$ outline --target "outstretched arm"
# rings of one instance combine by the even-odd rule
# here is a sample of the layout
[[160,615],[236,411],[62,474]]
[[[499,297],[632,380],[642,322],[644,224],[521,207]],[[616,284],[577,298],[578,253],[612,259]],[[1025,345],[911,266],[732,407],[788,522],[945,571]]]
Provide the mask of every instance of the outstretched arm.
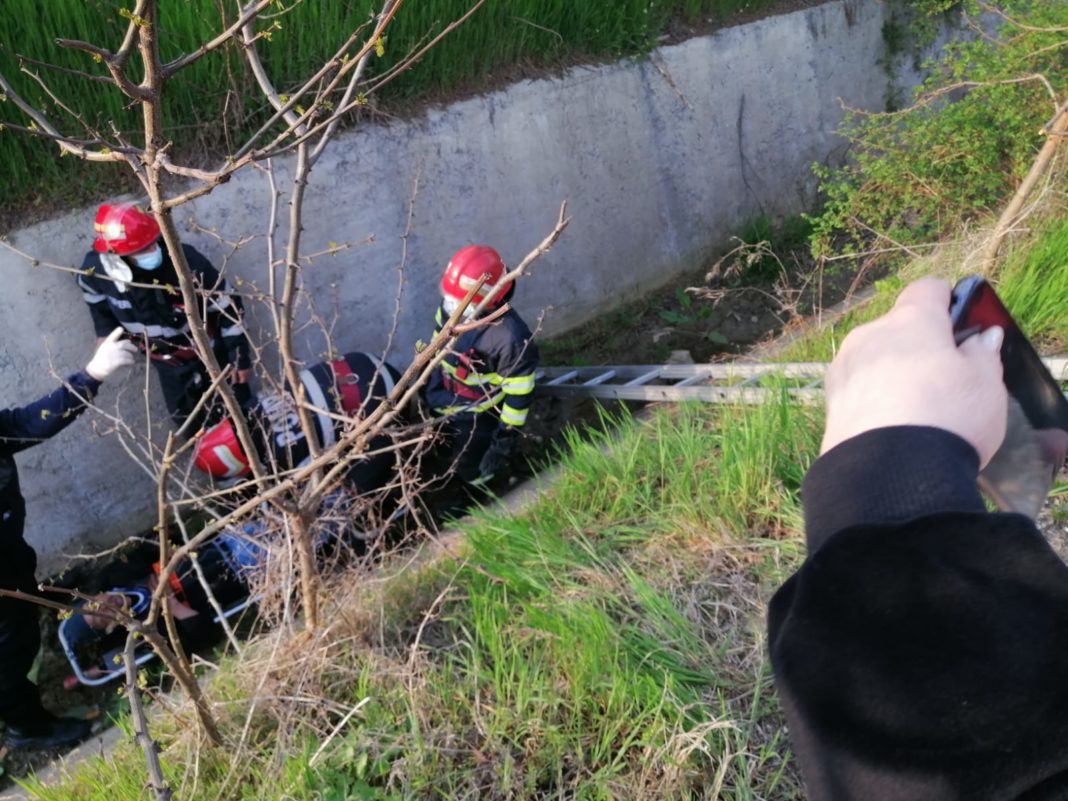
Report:
[[1001,383],[997,332],[954,346],[948,314],[949,286],[927,280],[908,287],[890,314],[850,335],[827,375],[827,429],[822,454],[807,475],[803,488],[809,556],[772,599],[768,615],[770,659],[810,799],[918,799],[1066,797],[1068,783],[1068,570],[1027,517],[986,512],[975,483],[979,468],[996,451],[1004,432],[1006,393]]

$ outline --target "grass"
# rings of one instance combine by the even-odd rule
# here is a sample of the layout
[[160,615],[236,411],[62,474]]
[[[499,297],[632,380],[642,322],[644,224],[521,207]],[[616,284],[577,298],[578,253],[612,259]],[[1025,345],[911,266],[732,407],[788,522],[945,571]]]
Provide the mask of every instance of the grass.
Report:
[[[155,725],[177,798],[428,799],[467,797],[525,799],[801,798],[764,656],[763,619],[766,598],[800,560],[798,482],[818,443],[818,416],[783,399],[762,408],[681,407],[659,411],[646,425],[613,418],[615,434],[573,435],[561,480],[531,508],[513,519],[481,514],[470,527],[463,553],[370,583],[348,580],[331,595],[330,632],[295,646],[284,633],[268,635],[246,647],[244,660],[225,664],[209,688],[235,741],[246,730],[243,745],[218,752],[199,750],[177,720],[163,715]],[[143,799],[144,768],[132,743],[124,743],[110,756],[91,760],[60,786],[32,788],[45,801]]]
[[1068,216],[1048,220],[1040,226],[1038,234],[1024,246],[1013,252],[1005,261],[999,273],[997,287],[999,295],[1023,329],[1031,337],[1044,343],[1050,352],[1063,350],[1068,343],[1068,315],[1065,310],[1068,296],[1068,271],[1065,267],[1064,255],[1068,250]]
[[[489,0],[481,10],[423,58],[418,66],[387,86],[385,97],[403,100],[477,86],[517,66],[548,65],[579,59],[615,58],[648,52],[673,16],[725,14],[772,5],[776,0],[579,0]],[[117,49],[127,23],[124,4],[113,0],[6,0],[0,23],[0,70],[29,101],[44,109],[67,130],[81,136],[82,126],[59,110],[29,76],[19,73],[18,54],[67,69],[105,74],[87,55],[54,46],[56,37],[78,39]],[[237,49],[227,46],[194,65],[169,84],[164,102],[168,131],[181,151],[224,150],[230,141],[265,120],[265,108]],[[299,3],[260,26],[278,25],[260,45],[261,56],[281,92],[296,86],[381,4],[374,0]],[[56,156],[54,147],[11,130],[0,132],[0,159],[6,166],[8,205],[49,201],[75,204],[123,172]],[[45,71],[32,65],[62,101],[98,130],[111,131],[111,121],[136,144],[140,138],[140,109],[111,87],[95,84],[68,73]],[[388,31],[382,57],[375,60],[371,73],[381,75],[465,13],[471,0],[423,0],[404,4]],[[232,5],[199,0],[178,0],[160,4],[161,53],[165,61],[191,51],[233,21]],[[9,121],[22,123],[13,111]]]

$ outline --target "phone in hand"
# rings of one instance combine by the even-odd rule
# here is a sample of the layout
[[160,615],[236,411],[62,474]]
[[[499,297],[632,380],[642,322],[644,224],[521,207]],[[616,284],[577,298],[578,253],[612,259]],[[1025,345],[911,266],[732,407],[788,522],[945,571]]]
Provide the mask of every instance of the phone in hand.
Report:
[[1004,330],[1004,341],[1001,348],[1004,382],[1010,398],[1009,423],[1005,441],[980,476],[980,484],[1001,508],[1036,516],[1068,451],[1068,402],[1061,388],[988,282],[978,275],[961,279],[953,289],[950,313],[955,338],[958,345],[970,337],[997,325]]

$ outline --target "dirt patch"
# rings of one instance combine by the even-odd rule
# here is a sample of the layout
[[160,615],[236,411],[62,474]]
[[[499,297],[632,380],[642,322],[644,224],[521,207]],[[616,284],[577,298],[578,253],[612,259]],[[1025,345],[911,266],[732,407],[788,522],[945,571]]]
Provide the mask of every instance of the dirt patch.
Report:
[[[768,264],[750,263],[745,254],[772,253],[764,243],[771,242],[789,223],[767,232],[770,238],[746,237],[747,244],[666,286],[563,335],[541,340],[541,362],[549,366],[627,364],[664,364],[687,353],[696,364],[734,359],[861,289],[850,273],[825,274],[812,262],[804,237],[792,237],[785,247],[775,249]],[[879,277],[873,270],[864,283]]]

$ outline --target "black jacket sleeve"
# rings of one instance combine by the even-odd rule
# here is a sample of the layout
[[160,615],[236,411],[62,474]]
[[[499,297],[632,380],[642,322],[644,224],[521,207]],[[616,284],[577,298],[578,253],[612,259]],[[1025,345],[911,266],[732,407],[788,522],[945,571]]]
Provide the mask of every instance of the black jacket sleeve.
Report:
[[81,268],[83,272],[78,274],[76,279],[90,313],[94,328],[97,337],[105,337],[120,324],[109,305],[106,292],[102,290],[99,283],[102,279],[96,277],[104,271],[98,254],[90,250],[85,257]]
[[495,371],[501,376],[501,387],[504,397],[499,410],[501,423],[505,430],[516,430],[525,424],[532,403],[539,358],[539,350],[529,329],[514,311],[510,311],[499,323],[500,327],[487,332],[487,338],[493,337],[494,345],[492,352]]
[[69,377],[64,385],[37,401],[23,407],[0,409],[0,453],[11,454],[22,450],[49,438],[63,430],[86,408],[86,401],[93,399],[101,383],[82,372]]
[[900,427],[870,431],[838,446],[815,462],[803,486],[809,556],[774,597],[769,608],[769,644],[775,677],[810,799],[1068,799],[1068,570],[1027,517],[986,512],[975,484],[979,461],[973,449],[959,437],[937,429]]
[[251,352],[243,322],[243,303],[239,296],[228,292],[226,282],[206,257],[190,245],[183,244],[183,251],[192,272],[197,278],[201,288],[207,292],[203,313],[207,324],[223,342],[230,363],[238,369],[248,369],[251,365]]

